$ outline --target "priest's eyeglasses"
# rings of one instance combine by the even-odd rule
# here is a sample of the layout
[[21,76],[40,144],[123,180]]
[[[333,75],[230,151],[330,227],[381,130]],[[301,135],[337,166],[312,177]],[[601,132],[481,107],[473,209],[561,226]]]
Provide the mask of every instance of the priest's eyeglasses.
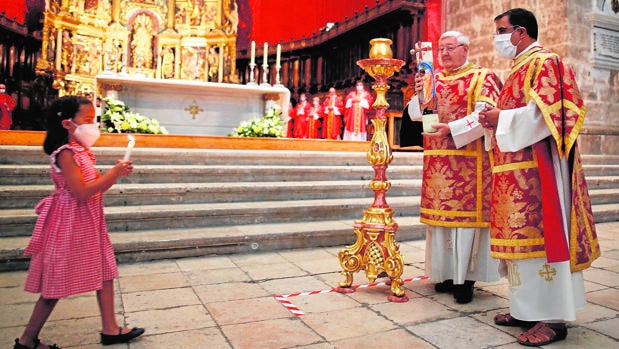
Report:
[[445,51],[450,53],[454,51],[457,47],[464,46],[464,44],[459,44],[454,46],[440,47],[438,49],[439,53],[441,53],[445,52]]
[[522,26],[516,25],[513,26],[505,27],[501,27],[497,28],[497,29],[494,34],[497,35],[506,34],[506,31],[511,28],[515,30],[517,28]]

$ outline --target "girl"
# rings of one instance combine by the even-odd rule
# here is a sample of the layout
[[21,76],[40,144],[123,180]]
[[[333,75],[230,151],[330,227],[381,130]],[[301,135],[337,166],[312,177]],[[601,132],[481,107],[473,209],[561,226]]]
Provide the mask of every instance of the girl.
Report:
[[89,99],[76,96],[65,96],[55,101],[51,106],[46,137],[43,146],[46,153],[50,155],[51,176],[55,186],[54,193],[40,202],[35,209],[39,216],[30,242],[25,251],[25,255],[32,255],[25,287],[26,291],[41,294],[35,306],[29,322],[20,338],[15,339],[14,349],[59,349],[56,345],[47,346],[38,340],[39,333],[60,298],[96,290],[102,321],[101,341],[104,345],[127,342],[143,334],[145,329],[119,327],[114,312],[114,292],[113,279],[119,276],[113,249],[107,231],[103,208],[103,195],[120,177],[129,175],[132,171],[132,162],[119,160],[107,173],[100,175],[94,167],[95,158],[89,148],[99,138],[99,130],[95,120],[95,108]]

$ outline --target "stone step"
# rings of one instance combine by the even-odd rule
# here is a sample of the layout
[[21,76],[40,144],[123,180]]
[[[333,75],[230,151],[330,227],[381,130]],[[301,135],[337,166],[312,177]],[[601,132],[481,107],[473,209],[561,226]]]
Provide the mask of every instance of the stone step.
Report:
[[[211,254],[249,253],[298,248],[352,245],[357,238],[353,230],[353,220],[325,220],[308,224],[284,223],[245,225],[232,225],[224,227],[212,227],[160,230],[133,232],[109,233],[119,262],[141,261],[206,255]],[[2,239],[3,243],[0,252],[0,271],[27,269],[28,257],[23,256],[23,252],[29,241],[29,237],[8,237]],[[407,241],[421,239],[425,234],[425,225],[420,224],[417,216],[397,217],[398,229],[396,233],[396,241]],[[362,212],[359,212],[358,218],[362,219]]]
[[[109,232],[136,231],[158,229],[179,229],[195,227],[238,225],[263,223],[308,222],[339,219],[353,219],[361,212],[369,207],[373,200],[369,198],[339,198],[333,199],[270,201],[227,203],[161,205],[123,206],[106,207],[105,212]],[[11,236],[24,236],[30,234],[37,218],[33,209],[6,209],[0,211],[0,237]],[[419,211],[419,197],[393,197],[387,199],[390,206],[396,211],[395,216],[417,215]]]
[[[361,212],[369,207],[373,200],[369,197],[361,198],[335,198],[265,201],[210,203],[198,203],[194,204],[182,203],[162,205],[116,206],[105,207],[108,228],[110,232],[135,231],[158,229],[181,229],[193,227],[208,227],[235,225],[248,225],[262,223],[269,224],[273,223],[294,222],[302,223],[340,219],[353,219]],[[0,209],[0,237],[30,235],[38,216],[31,207],[27,209]],[[387,196],[387,202],[395,212],[394,217],[418,215],[420,196],[405,196],[393,197]],[[619,204],[619,189],[590,190],[592,205]]]
[[[362,219],[362,212],[358,212],[354,219],[330,220],[303,223],[295,222],[250,224],[244,225],[231,225],[220,227],[210,227],[146,230],[135,232],[110,232],[118,262],[129,262],[219,254],[246,253],[298,248],[333,246],[352,245],[357,239],[352,227],[354,221]],[[0,271],[27,269],[29,257],[23,256],[23,252],[29,241],[29,236],[2,237],[2,248],[0,248]],[[394,220],[398,225],[396,241],[410,241],[424,238],[426,226],[420,223],[417,215],[397,217]],[[596,223],[617,221],[619,214],[619,204],[592,205]]]
[[[179,165],[175,166],[163,165],[148,165],[146,166],[136,166],[131,176],[121,178],[118,183],[173,183],[186,182],[190,183],[203,182],[254,182],[319,181],[350,180],[372,180],[375,171],[368,165],[360,166],[295,166],[247,165],[243,166],[231,165]],[[32,184],[34,185],[51,184],[49,176],[49,165],[0,165],[0,186]],[[387,173],[388,179],[400,179],[421,178],[421,164],[415,166],[389,166]],[[110,166],[96,166],[101,172],[109,170]]]
[[[185,204],[239,202],[293,200],[310,199],[323,199],[373,197],[374,193],[369,189],[369,180],[349,180],[347,181],[310,181],[271,182],[176,183],[143,184],[117,184],[104,194],[105,207],[165,204]],[[0,209],[13,208],[33,208],[39,200],[53,192],[53,185],[18,185],[0,187]],[[421,188],[421,179],[411,179],[409,180],[390,180],[392,186],[388,192],[388,196],[410,196],[419,195]]]

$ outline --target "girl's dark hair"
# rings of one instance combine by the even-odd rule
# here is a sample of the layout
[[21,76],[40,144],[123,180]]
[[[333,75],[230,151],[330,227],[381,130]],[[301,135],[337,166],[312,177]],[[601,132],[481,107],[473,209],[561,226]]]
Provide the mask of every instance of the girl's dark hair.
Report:
[[63,96],[52,103],[47,112],[47,131],[43,146],[45,153],[50,155],[58,148],[68,143],[68,131],[63,127],[62,122],[63,120],[73,118],[79,110],[81,105],[92,104],[92,103],[88,98],[80,96]]

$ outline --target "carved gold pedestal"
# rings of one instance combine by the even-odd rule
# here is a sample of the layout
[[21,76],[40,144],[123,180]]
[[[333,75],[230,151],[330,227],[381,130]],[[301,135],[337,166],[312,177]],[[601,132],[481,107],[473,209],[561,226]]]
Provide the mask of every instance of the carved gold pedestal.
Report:
[[392,153],[388,141],[385,129],[386,119],[385,112],[389,105],[385,98],[385,94],[388,89],[387,80],[404,65],[404,61],[391,58],[391,40],[387,39],[371,39],[370,59],[358,60],[357,64],[376,80],[372,87],[377,92],[377,97],[373,105],[376,111],[376,118],[372,120],[375,130],[367,155],[368,160],[372,165],[375,172],[373,179],[369,185],[374,192],[375,198],[370,208],[364,211],[363,220],[353,222],[353,226],[357,239],[355,245],[348,246],[339,252],[339,261],[346,279],[339,283],[338,292],[344,293],[355,292],[351,286],[353,281],[353,273],[364,270],[369,281],[374,282],[377,277],[386,274],[390,280],[392,294],[387,298],[391,301],[400,302],[407,302],[408,298],[403,290],[401,277],[404,265],[404,259],[399,252],[399,246],[395,241],[395,234],[398,228],[397,224],[393,219],[393,211],[386,202],[385,195],[391,184],[386,177],[386,170],[392,159]]

